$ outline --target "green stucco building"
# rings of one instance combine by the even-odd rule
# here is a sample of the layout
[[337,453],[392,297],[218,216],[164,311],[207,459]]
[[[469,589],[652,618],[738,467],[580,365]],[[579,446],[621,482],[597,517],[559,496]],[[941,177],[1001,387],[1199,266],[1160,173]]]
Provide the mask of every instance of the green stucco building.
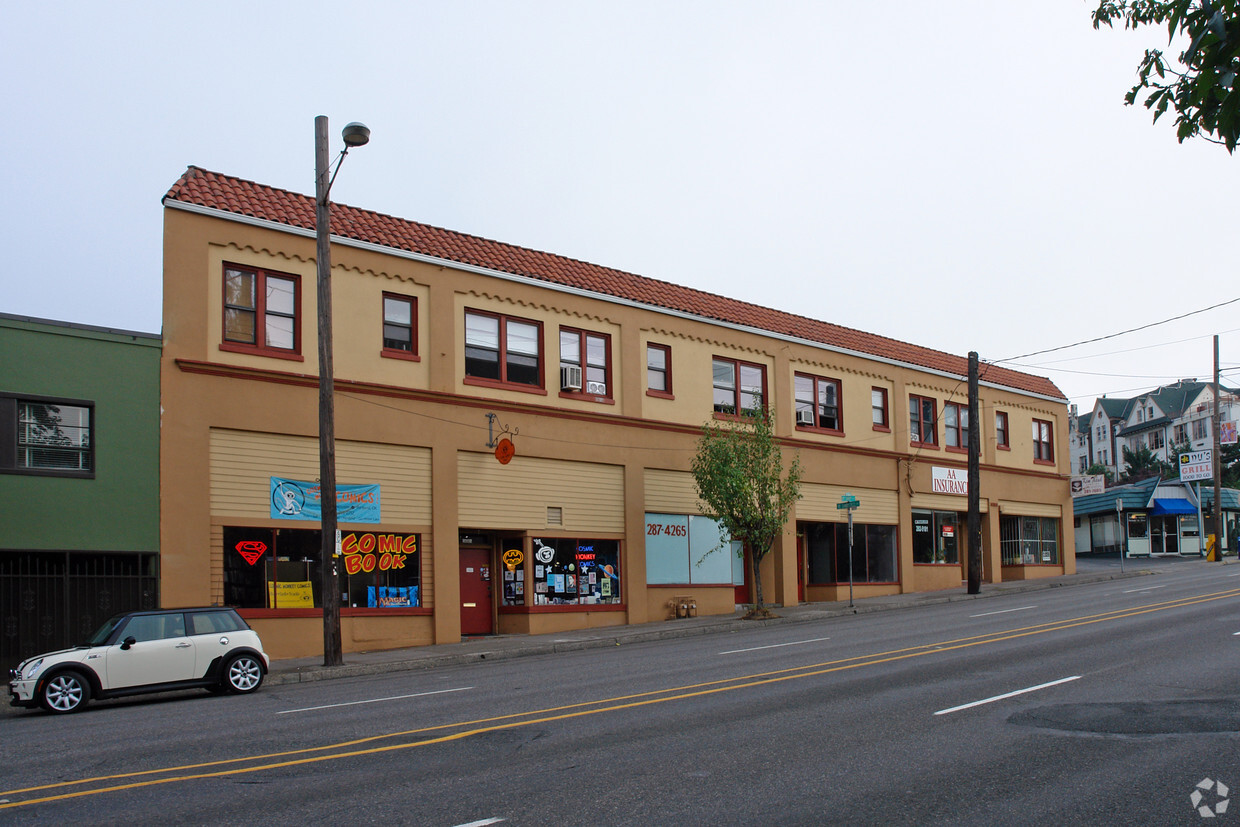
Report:
[[158,605],[160,369],[161,339],[156,335],[0,314],[0,668],[15,664],[21,657],[81,640],[111,614],[133,608]]

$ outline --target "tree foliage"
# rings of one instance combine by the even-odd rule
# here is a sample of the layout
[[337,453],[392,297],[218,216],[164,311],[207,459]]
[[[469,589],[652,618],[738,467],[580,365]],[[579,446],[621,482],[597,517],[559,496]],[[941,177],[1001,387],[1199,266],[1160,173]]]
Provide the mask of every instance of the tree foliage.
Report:
[[1107,485],[1113,484],[1114,478],[1114,473],[1106,466],[1100,463],[1094,463],[1087,468],[1085,474],[1089,476],[1100,475],[1104,476]]
[[755,613],[765,614],[759,565],[782,534],[792,507],[800,497],[801,463],[795,456],[785,474],[782,451],[775,437],[772,411],[760,405],[754,410],[746,410],[737,421],[705,424],[691,468],[705,515],[719,522],[732,538],[749,547],[752,579],[755,589]]
[[1131,483],[1157,476],[1173,476],[1179,472],[1172,468],[1147,447],[1142,446],[1134,451],[1128,447],[1123,447],[1123,458],[1125,470],[1121,482]]
[[1128,30],[1149,26],[1167,27],[1168,47],[1177,41],[1187,46],[1171,61],[1162,49],[1147,49],[1137,69],[1138,81],[1125,97],[1125,104],[1134,105],[1144,95],[1143,106],[1152,111],[1154,123],[1171,109],[1176,113],[1177,135],[1180,142],[1197,136],[1226,146],[1229,152],[1234,152],[1240,133],[1240,91],[1237,87],[1237,75],[1240,70],[1240,0],[1102,0],[1092,14],[1094,29],[1106,25],[1113,28],[1120,23]]

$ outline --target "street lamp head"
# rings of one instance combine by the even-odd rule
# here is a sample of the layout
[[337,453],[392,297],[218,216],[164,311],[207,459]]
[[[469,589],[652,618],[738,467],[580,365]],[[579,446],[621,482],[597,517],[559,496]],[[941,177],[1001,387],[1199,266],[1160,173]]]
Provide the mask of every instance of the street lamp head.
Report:
[[370,129],[360,122],[351,122],[346,125],[342,131],[342,137],[346,146],[350,148],[362,146],[368,143],[370,134]]

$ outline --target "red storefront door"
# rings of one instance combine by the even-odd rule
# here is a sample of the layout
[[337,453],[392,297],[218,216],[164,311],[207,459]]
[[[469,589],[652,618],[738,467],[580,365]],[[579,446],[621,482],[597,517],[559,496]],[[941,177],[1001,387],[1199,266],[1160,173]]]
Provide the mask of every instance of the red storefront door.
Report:
[[491,562],[491,553],[489,549],[461,548],[459,554],[460,563],[461,625],[461,635],[493,634],[493,623],[490,574]]

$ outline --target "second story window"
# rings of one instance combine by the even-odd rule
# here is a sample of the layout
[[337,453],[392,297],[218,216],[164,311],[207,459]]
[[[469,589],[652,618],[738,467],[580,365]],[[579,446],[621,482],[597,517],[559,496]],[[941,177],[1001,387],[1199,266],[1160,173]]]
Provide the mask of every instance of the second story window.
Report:
[[222,349],[288,357],[300,353],[300,328],[298,317],[300,305],[299,282],[296,276],[252,268],[224,265],[223,338]]
[[610,398],[610,339],[607,335],[567,328],[560,328],[560,352],[561,386],[562,391]]
[[416,299],[398,294],[383,293],[383,340],[382,355],[400,358],[408,358],[416,356],[417,342]]
[[466,378],[542,388],[541,348],[541,323],[500,315],[465,311],[465,372]]
[[1053,423],[1042,420],[1034,419],[1032,423],[1032,434],[1035,462],[1042,463],[1054,463],[1053,438]]
[[647,347],[647,395],[671,397],[672,393],[672,380],[670,346],[650,343]]
[[885,388],[873,387],[871,392],[872,406],[872,421],[874,430],[888,431],[890,427],[888,408],[888,393]]
[[1007,412],[997,411],[995,415],[996,447],[1003,449],[1010,449],[1009,425]]
[[796,414],[796,426],[801,427],[810,427],[842,432],[842,423],[840,413],[840,383],[836,380],[804,374],[796,374],[794,378],[794,395]]
[[909,399],[910,427],[910,443],[915,446],[936,447],[938,443],[937,438],[937,404],[934,399],[915,395],[911,395]]
[[966,406],[955,403],[946,403],[944,409],[944,419],[945,443],[948,448],[967,450],[969,435],[969,410]]
[[718,357],[714,357],[712,365],[713,379],[713,408],[715,413],[730,416],[738,415],[742,412],[755,413],[760,407],[765,396],[765,366]]

